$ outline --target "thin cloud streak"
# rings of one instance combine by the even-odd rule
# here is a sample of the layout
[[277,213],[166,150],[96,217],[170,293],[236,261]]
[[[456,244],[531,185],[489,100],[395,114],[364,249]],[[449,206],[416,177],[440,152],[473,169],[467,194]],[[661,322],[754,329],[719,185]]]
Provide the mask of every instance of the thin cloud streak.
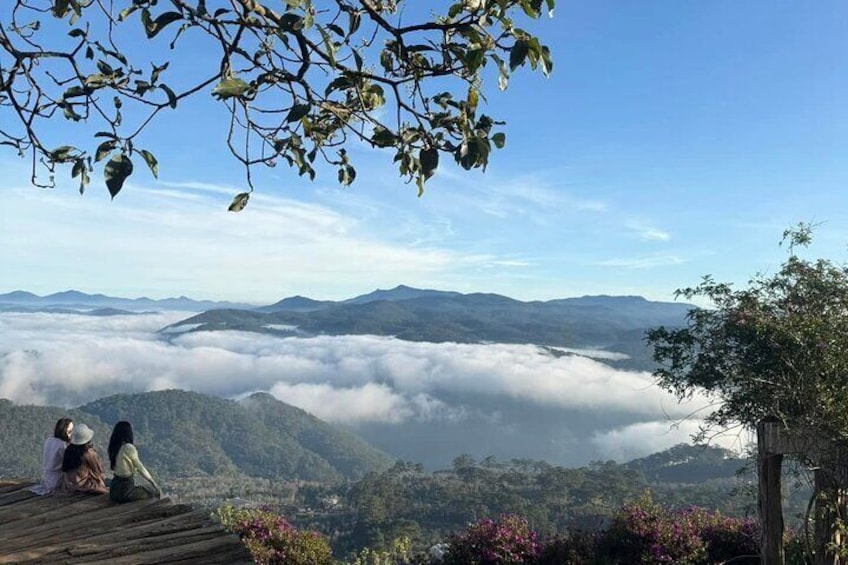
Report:
[[615,258],[598,262],[594,264],[603,267],[607,267],[631,269],[647,269],[661,267],[681,265],[688,261],[675,255],[664,255],[662,256],[655,256],[631,258]]

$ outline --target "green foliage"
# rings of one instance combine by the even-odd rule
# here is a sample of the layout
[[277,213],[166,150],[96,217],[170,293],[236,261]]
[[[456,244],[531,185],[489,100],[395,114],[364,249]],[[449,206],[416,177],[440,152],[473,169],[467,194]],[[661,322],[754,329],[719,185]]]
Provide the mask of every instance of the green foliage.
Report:
[[111,428],[94,415],[77,410],[68,410],[56,407],[17,405],[6,399],[0,399],[0,476],[23,477],[37,479],[41,473],[42,446],[45,439],[52,435],[55,423],[59,418],[68,417],[78,423],[85,423],[95,431],[93,443],[101,458],[105,457],[106,449]]
[[[109,140],[95,149],[95,163],[112,154],[104,169],[105,182],[113,198],[133,171],[133,156],[141,156],[155,176],[159,173],[153,152],[134,148],[149,123],[205,94],[219,101],[231,122],[226,145],[247,171],[247,183],[252,186],[249,168],[260,163],[271,167],[282,161],[302,175],[314,178],[320,161],[337,170],[339,182],[346,187],[357,176],[344,148],[354,141],[389,150],[401,176],[417,185],[419,196],[445,154],[465,169],[486,168],[492,149],[504,147],[505,135],[495,129],[503,123],[479,111],[483,80],[492,77],[503,91],[512,73],[525,66],[549,76],[553,66],[550,50],[518,24],[553,12],[555,0],[464,0],[439,8],[404,7],[404,0],[315,3],[311,0],[268,2],[261,0],[172,0],[162,7],[156,0],[116,0],[107,4],[85,0],[44,0],[51,9],[22,0],[0,3],[0,54],[9,59],[0,65],[0,143],[33,160],[32,181],[41,186],[53,186],[56,165],[70,164],[83,192],[93,166],[89,151],[70,144],[51,149],[44,139],[46,121],[60,114],[68,121]],[[39,160],[50,173],[49,181],[40,181],[35,171]],[[241,198],[229,208],[238,212],[248,200]],[[417,11],[422,14],[417,21],[404,17]],[[57,33],[67,24],[67,34]]]
[[763,418],[778,418],[788,429],[813,430],[822,438],[846,438],[848,432],[848,353],[848,268],[825,260],[805,260],[795,254],[796,247],[810,242],[809,228],[803,225],[797,230],[789,230],[790,255],[774,275],[756,275],[745,289],[738,290],[707,277],[696,287],[677,291],[687,299],[699,297],[710,302],[712,307],[691,310],[686,327],[677,329],[660,328],[649,332],[648,339],[653,346],[655,359],[662,367],[655,372],[658,384],[683,399],[699,391],[717,400],[715,410],[707,416],[708,423],[720,426],[738,423],[751,427]]
[[[42,443],[59,417],[68,415],[76,421],[85,423],[95,430],[94,442],[102,458],[106,458],[106,448],[113,424],[125,418],[134,425],[136,443],[145,464],[157,478],[173,479],[195,477],[215,477],[220,490],[216,493],[219,497],[230,491],[229,481],[233,480],[235,491],[242,494],[251,489],[240,489],[248,477],[269,481],[302,480],[336,481],[359,478],[368,472],[387,468],[391,461],[389,457],[348,432],[337,429],[298,409],[265,395],[251,405],[243,405],[236,402],[185,391],[162,391],[142,394],[109,396],[71,411],[52,407],[18,406],[9,401],[0,400],[0,474],[35,478],[40,475]],[[204,496],[211,495],[206,485],[199,487]]]
[[254,558],[257,565],[334,565],[329,545],[325,539],[316,532],[299,530],[295,528],[279,515],[264,509],[236,509],[231,506],[223,506],[216,513],[223,526],[239,536]]
[[412,545],[409,538],[404,537],[393,540],[387,549],[362,548],[353,558],[347,561],[347,565],[395,565],[412,563],[415,558],[412,553]]
[[[345,504],[345,510],[310,516],[308,523],[322,531],[337,532],[333,543],[336,554],[346,554],[364,547],[387,549],[386,541],[407,536],[419,550],[441,541],[448,535],[483,517],[504,514],[516,514],[526,517],[531,528],[546,536],[569,530],[596,530],[611,520],[617,509],[650,487],[641,471],[611,462],[598,462],[586,467],[574,469],[553,466],[543,462],[520,460],[499,462],[490,457],[479,463],[466,455],[456,458],[453,470],[428,473],[412,463],[399,463],[384,473],[368,475],[345,490],[335,490]],[[716,466],[711,480],[686,484],[675,476],[677,483],[655,483],[656,499],[674,507],[687,507],[694,503],[737,516],[744,515],[756,502],[756,497],[736,490],[742,483],[735,476],[735,470],[719,476],[724,467]],[[653,473],[671,459],[670,455],[639,466],[644,472]],[[694,446],[689,454],[694,466],[701,451]]]
[[[165,475],[179,476],[232,474],[236,471],[255,477],[331,481],[362,476],[365,472],[387,467],[389,458],[347,432],[338,430],[302,411],[265,395],[262,400],[246,405],[193,392],[173,390],[134,395],[114,395],[85,405],[81,409],[99,416],[102,420],[110,422],[126,419],[133,423],[140,448],[145,454],[145,462]],[[326,459],[322,453],[339,463],[339,468]]]

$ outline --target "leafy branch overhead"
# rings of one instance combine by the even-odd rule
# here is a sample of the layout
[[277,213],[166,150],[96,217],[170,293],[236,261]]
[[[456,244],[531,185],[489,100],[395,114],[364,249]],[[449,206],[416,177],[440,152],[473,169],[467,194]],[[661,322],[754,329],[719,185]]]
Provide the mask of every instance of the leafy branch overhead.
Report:
[[[356,142],[391,151],[401,177],[417,185],[419,195],[445,155],[466,169],[486,168],[491,150],[506,144],[501,122],[479,111],[486,76],[505,90],[512,72],[526,66],[548,75],[552,69],[550,51],[534,35],[516,25],[517,20],[537,19],[545,12],[552,14],[555,0],[462,0],[455,3],[370,0],[10,0],[0,5],[0,143],[31,159],[33,184],[54,187],[56,165],[68,165],[83,192],[97,163],[104,161],[103,174],[110,195],[117,196],[138,161],[158,175],[158,162],[152,151],[136,146],[150,123],[207,95],[220,102],[230,119],[226,142],[232,154],[244,166],[251,192],[251,167],[282,162],[313,180],[320,161],[337,170],[337,179],[344,187],[355,181],[356,171],[345,148]],[[94,134],[91,142],[55,142],[45,125],[58,117],[69,124],[61,133],[76,140]],[[237,196],[230,209],[241,210],[247,203],[246,193]],[[430,14],[412,21],[411,12]]]

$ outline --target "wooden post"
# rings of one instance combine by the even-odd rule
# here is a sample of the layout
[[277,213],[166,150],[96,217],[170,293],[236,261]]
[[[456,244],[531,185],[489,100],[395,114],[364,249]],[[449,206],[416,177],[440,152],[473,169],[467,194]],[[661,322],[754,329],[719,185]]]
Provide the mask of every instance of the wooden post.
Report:
[[758,497],[761,526],[761,565],[784,565],[783,532],[784,528],[781,493],[781,470],[783,457],[782,453],[776,453],[779,433],[779,423],[765,420],[759,423],[757,428],[758,436],[758,467],[759,493]]

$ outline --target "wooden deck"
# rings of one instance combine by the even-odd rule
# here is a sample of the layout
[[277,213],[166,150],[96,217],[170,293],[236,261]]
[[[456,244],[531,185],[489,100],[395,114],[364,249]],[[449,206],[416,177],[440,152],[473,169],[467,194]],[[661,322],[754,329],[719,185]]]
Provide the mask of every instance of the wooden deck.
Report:
[[224,565],[254,563],[237,536],[228,533],[205,512],[164,499],[139,501],[120,505],[110,501],[107,495],[72,495],[36,496],[25,489],[33,483],[0,481],[0,564],[33,565],[37,564],[144,565],[162,564],[177,565],[191,564]]

